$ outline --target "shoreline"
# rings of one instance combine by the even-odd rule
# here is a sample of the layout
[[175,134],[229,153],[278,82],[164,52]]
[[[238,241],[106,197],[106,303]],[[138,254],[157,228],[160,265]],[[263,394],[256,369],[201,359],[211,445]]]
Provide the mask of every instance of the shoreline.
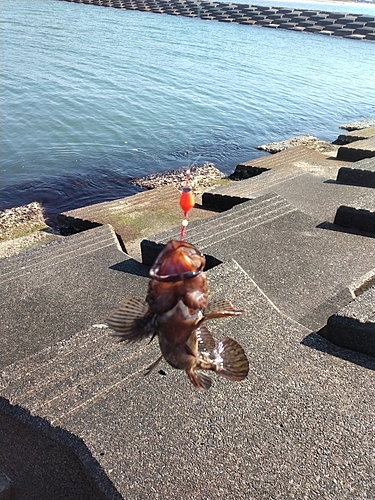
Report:
[[[0,212],[0,258],[7,258],[11,256],[37,247],[65,237],[58,231],[49,226],[45,218],[42,205],[35,201],[26,205],[13,207]],[[228,175],[216,168],[212,163],[207,162],[202,165],[192,167],[191,186],[196,198],[196,203],[199,204],[201,195],[205,192],[222,185],[233,182],[241,182],[235,175],[235,171]],[[309,135],[295,137],[282,141],[259,145],[256,149],[269,153],[270,158],[273,154],[295,147],[303,145],[310,149],[336,157],[338,147],[335,142],[331,143]],[[146,190],[150,190],[172,185],[181,191],[185,184],[187,168],[179,168],[173,170],[158,172],[130,180],[129,184]],[[366,119],[360,121],[344,124],[339,127],[347,131],[360,130],[375,125],[375,120]]]

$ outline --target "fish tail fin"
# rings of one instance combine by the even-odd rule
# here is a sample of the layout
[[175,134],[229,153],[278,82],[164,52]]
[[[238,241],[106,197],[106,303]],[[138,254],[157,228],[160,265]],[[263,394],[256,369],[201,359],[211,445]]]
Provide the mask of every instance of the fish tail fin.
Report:
[[121,304],[118,310],[112,313],[106,320],[107,325],[113,330],[112,336],[118,337],[119,341],[131,342],[135,342],[154,334],[156,330],[155,326],[153,324],[153,316],[150,315],[148,311],[148,305],[144,302],[134,297],[127,297]]
[[216,366],[216,373],[219,375],[232,381],[240,381],[246,378],[249,370],[249,363],[246,355],[241,345],[233,339],[229,337],[226,337],[218,343],[216,358],[214,362]]
[[186,372],[189,379],[194,386],[198,389],[203,390],[207,390],[211,387],[212,383],[212,382],[211,378],[204,373],[200,371],[196,371],[195,369],[187,369]]

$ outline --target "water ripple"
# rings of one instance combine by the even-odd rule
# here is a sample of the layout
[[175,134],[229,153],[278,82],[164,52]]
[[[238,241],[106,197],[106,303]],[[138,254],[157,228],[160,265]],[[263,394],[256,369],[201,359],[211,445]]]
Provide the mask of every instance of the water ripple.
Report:
[[365,42],[225,23],[209,22],[177,16],[168,16],[49,0],[3,0],[3,132],[1,137],[2,159],[1,208],[40,199],[53,217],[59,211],[134,193],[134,187],[127,185],[127,179],[158,171],[175,169],[193,163],[210,161],[227,173],[232,172],[237,163],[259,156],[256,145],[301,134],[310,133],[326,140],[335,140],[340,124],[373,115],[375,102],[372,57],[373,45]]

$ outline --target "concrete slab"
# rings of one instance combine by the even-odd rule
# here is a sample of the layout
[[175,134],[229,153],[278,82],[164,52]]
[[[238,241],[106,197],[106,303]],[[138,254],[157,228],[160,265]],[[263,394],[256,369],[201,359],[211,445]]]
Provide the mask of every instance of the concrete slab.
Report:
[[375,357],[375,286],[373,286],[356,298],[349,304],[330,317],[326,326],[318,333],[328,340],[339,346],[357,351]]
[[337,154],[337,158],[340,160],[353,161],[353,162],[367,158],[371,158],[375,156],[375,136],[369,138],[364,140],[356,141],[347,145],[340,147]]
[[[218,215],[209,220],[193,223],[188,227],[187,239],[205,253],[210,255],[221,261],[234,258],[264,292],[285,314],[313,330],[322,328],[329,317],[353,298],[349,290],[350,283],[359,278],[373,268],[373,256],[375,252],[375,242],[372,238],[336,231],[329,231],[317,228],[319,221],[298,210],[295,206],[275,193],[271,193],[236,206],[223,214]],[[178,237],[177,232],[172,230],[156,235],[152,240],[158,243],[166,243],[169,239]],[[147,252],[147,245],[142,248]]]
[[[93,456],[86,458],[86,465],[96,462],[100,466],[107,483],[111,483],[123,498],[176,498],[176,491],[181,498],[247,498],[260,499],[272,497],[301,498],[310,490],[319,497],[346,498],[349,484],[352,496],[370,497],[374,489],[371,460],[372,418],[374,399],[372,394],[371,358],[336,347],[284,315],[270,302],[236,260],[230,260],[208,272],[213,299],[225,296],[238,306],[249,310],[246,316],[212,322],[211,327],[216,337],[230,335],[242,343],[250,359],[250,373],[246,381],[236,384],[215,377],[213,389],[204,393],[194,390],[183,373],[162,364],[163,372],[144,377],[144,368],[157,356],[158,348],[155,343],[132,346],[119,345],[106,337],[106,330],[92,326],[74,334],[64,343],[59,341],[3,369],[3,390],[12,405],[19,404],[31,413],[30,419],[38,432],[36,422],[43,420],[50,428],[50,437],[59,434],[62,442],[70,436],[78,436]],[[44,469],[40,469],[39,484],[43,484]],[[107,498],[117,498],[114,492],[107,490]],[[25,456],[24,470],[29,470],[30,464]]]
[[375,126],[362,129],[351,131],[344,134],[340,134],[336,140],[332,143],[335,144],[342,145],[357,141],[366,139],[375,135]]
[[122,252],[114,232],[109,226],[103,226],[56,241],[47,246],[0,261],[2,297],[1,318],[1,328],[2,348],[0,354],[0,368],[32,354],[60,340],[68,338],[73,332],[81,329],[90,324],[101,323],[116,302],[127,294],[135,294],[141,284],[145,282],[148,271],[140,264]]
[[337,160],[334,153],[333,157],[330,153],[324,154],[304,146],[295,146],[280,152],[258,158],[245,162],[243,162],[236,166],[235,172],[233,174],[233,178],[238,179],[246,179],[254,176],[271,169],[288,169],[293,170],[294,166],[298,168],[301,163],[308,165],[312,168],[316,167],[320,169],[324,168],[326,172],[337,172],[337,169],[344,164]]
[[375,188],[375,158],[367,158],[362,160],[357,161],[351,164],[340,168],[337,175],[337,182],[345,184]]
[[[167,186],[142,192],[126,198],[84,207],[60,214],[57,220],[60,230],[68,234],[85,230],[105,224],[109,224],[113,227],[121,242],[124,251],[135,258],[139,258],[139,243],[144,237],[167,228],[175,227],[180,225],[183,217],[183,213],[179,206],[180,191],[173,186]],[[188,220],[193,220],[210,217],[212,212],[197,207],[190,211]]]
[[[333,223],[337,209],[342,205],[354,205],[369,209],[375,205],[374,193],[368,188],[345,185],[334,181],[337,171],[326,170],[324,166],[320,167],[316,165],[312,167],[309,163],[300,162],[294,167],[275,169],[252,178],[230,184],[203,194],[203,205],[216,210],[227,209],[239,203],[271,192],[275,192],[290,202],[303,212],[316,218],[321,222],[326,221]],[[327,177],[328,173],[334,174],[331,178]]]

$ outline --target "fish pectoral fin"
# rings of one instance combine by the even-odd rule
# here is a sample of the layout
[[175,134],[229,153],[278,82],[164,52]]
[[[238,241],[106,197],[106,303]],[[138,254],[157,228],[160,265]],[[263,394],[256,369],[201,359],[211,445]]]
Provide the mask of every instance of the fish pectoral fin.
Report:
[[198,342],[198,350],[201,352],[211,352],[215,349],[216,345],[216,342],[209,330],[205,325],[202,325],[196,329],[196,331]]
[[106,320],[107,325],[113,330],[112,336],[118,337],[119,341],[131,342],[135,342],[154,334],[156,329],[153,323],[154,316],[149,314],[148,304],[134,297],[127,297],[121,304],[118,310],[112,313]]
[[241,345],[229,337],[226,337],[220,341],[218,345],[216,358],[214,362],[217,374],[232,381],[240,381],[246,378],[249,370],[249,363],[246,355]]
[[230,301],[226,299],[217,300],[212,302],[208,304],[204,312],[204,319],[211,319],[229,316],[236,316],[244,314],[247,311],[241,310],[236,309]]
[[158,365],[163,358],[163,355],[161,355],[157,360],[147,367],[146,372],[145,371],[144,376],[148,376]]
[[210,377],[205,374],[206,373],[199,371],[194,370],[196,369],[186,369],[186,372],[189,379],[194,386],[198,389],[203,390],[207,390],[211,387],[212,383],[212,381]]

